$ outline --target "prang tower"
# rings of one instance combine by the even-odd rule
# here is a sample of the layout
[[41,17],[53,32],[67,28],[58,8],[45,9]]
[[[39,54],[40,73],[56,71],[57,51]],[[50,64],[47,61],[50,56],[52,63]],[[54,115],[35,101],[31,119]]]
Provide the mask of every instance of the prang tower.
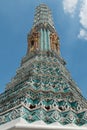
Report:
[[54,26],[51,10],[44,4],[40,4],[40,5],[36,7],[36,9],[33,26],[27,37],[28,46],[26,55],[22,59],[21,64],[16,73],[16,74],[9,84],[7,84],[6,88],[4,93],[0,94],[0,130],[20,130],[43,129],[45,130],[50,128],[51,129],[63,130],[67,128],[69,130],[73,129],[74,130],[78,129],[81,130],[85,130],[87,125],[87,103],[86,99],[84,99],[78,87],[74,81],[73,81],[71,76],[67,69],[66,68],[66,63],[60,54],[60,44],[59,37]]

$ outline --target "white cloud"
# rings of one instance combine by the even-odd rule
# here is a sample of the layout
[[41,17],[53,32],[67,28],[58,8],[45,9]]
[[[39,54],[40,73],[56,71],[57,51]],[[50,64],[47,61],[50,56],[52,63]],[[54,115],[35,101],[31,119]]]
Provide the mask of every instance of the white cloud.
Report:
[[65,12],[71,14],[72,16],[76,8],[78,1],[79,0],[63,0],[63,4],[64,10]]
[[[80,11],[79,15],[80,21],[80,23],[82,27],[80,30],[78,37],[79,38],[87,40],[87,0],[82,1],[84,0],[82,0]],[[84,28],[84,29],[83,30],[83,28]]]
[[79,16],[81,25],[85,28],[87,29],[87,0],[82,0],[82,6],[81,7]]
[[78,38],[87,40],[87,31],[84,29],[80,29],[80,34],[79,32]]
[[81,27],[79,34],[78,33],[78,38],[87,40],[87,0],[63,0],[63,4],[64,12],[70,14],[70,16],[73,16],[76,9],[77,7],[78,2],[80,6],[79,7],[79,15],[78,15],[80,26],[81,24],[80,29]]

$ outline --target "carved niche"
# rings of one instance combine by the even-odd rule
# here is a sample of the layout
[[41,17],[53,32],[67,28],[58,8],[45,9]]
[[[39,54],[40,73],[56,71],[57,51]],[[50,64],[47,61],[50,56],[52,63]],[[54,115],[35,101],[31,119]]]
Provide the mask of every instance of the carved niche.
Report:
[[39,49],[39,33],[35,30],[37,29],[32,29],[31,33],[32,34],[28,35],[28,49],[27,53],[29,54],[29,53]]
[[51,33],[50,36],[51,48],[51,49],[55,51],[59,54],[60,54],[60,48],[59,39],[56,33]]

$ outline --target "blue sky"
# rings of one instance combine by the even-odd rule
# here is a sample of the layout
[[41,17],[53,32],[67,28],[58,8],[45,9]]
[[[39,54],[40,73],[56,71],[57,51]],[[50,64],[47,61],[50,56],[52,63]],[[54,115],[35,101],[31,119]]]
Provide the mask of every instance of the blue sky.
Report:
[[53,16],[55,27],[58,34],[60,38],[61,50],[61,54],[67,63],[67,67],[70,72],[72,76],[72,77],[78,85],[81,90],[84,97],[87,98],[87,47],[87,8],[86,10],[87,4],[87,0],[0,0],[0,93],[3,92],[7,84],[15,74],[17,69],[20,65],[21,60],[24,55],[26,54],[27,48],[27,35],[30,30],[32,26],[34,17],[35,7],[41,3],[45,3],[46,4],[51,8]]

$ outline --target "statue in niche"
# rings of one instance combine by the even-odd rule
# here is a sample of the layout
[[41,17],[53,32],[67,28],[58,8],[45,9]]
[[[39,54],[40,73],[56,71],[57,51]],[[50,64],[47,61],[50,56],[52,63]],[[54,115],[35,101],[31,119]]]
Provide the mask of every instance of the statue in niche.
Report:
[[28,37],[28,49],[27,53],[29,53],[39,49],[39,33],[35,30],[37,29],[32,29],[32,31],[30,35]]
[[59,39],[56,33],[51,33],[50,37],[51,45],[51,49],[58,52],[59,54],[60,50],[60,47],[58,46],[60,46],[58,41]]

